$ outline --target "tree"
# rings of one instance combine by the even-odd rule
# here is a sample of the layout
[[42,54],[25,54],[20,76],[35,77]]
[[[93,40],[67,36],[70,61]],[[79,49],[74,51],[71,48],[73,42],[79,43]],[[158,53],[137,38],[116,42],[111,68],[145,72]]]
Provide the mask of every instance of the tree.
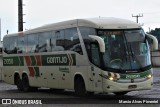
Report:
[[151,30],[150,34],[156,37],[157,38],[159,43],[160,43],[160,28],[155,28],[155,30]]

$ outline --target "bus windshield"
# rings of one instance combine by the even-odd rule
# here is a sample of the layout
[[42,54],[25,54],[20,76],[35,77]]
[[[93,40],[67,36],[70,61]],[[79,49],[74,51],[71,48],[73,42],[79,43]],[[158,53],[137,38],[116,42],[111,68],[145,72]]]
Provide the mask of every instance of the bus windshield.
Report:
[[145,34],[144,34],[143,30],[139,29],[137,30],[98,30],[97,35],[98,33],[98,36],[102,37],[105,43],[105,53],[103,54],[104,66],[105,67],[114,69],[129,70],[131,71],[138,70],[142,69],[151,65],[150,57],[150,53],[148,43],[145,38]]

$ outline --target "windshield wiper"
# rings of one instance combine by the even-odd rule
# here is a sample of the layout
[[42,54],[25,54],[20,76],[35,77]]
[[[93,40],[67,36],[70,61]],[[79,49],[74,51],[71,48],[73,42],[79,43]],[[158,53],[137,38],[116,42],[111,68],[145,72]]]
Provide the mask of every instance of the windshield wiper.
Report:
[[129,46],[130,50],[130,54],[128,54],[132,56],[133,63],[134,61],[135,63],[135,57],[132,46],[131,45]]
[[131,45],[132,44],[129,45],[130,47],[129,46],[130,50],[133,62],[135,63],[139,63],[138,64],[141,69],[142,65],[139,61],[138,59],[137,61],[137,58],[134,52],[133,53],[133,49]]
[[124,44],[124,57],[126,61],[126,63],[129,55],[129,53],[126,47],[125,46]]

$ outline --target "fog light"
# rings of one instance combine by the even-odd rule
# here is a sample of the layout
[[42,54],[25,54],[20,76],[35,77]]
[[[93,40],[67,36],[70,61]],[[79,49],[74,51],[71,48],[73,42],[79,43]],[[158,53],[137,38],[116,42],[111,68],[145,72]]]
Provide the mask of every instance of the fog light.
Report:
[[113,77],[109,77],[109,80],[113,81],[115,79]]
[[153,76],[150,74],[146,77],[151,78]]

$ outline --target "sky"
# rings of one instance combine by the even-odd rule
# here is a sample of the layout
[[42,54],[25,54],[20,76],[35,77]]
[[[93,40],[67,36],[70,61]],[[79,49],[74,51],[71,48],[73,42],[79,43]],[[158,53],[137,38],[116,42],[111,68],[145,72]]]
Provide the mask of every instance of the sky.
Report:
[[[139,18],[139,23],[144,26],[142,26],[146,32],[148,32],[150,27],[150,29],[160,28],[160,0],[23,0],[23,4],[24,4],[23,8],[24,18],[24,30],[26,30],[41,26],[47,24],[54,23],[67,20],[82,18],[86,18],[105,17],[113,17],[127,19],[131,20],[136,22],[136,18],[131,16],[134,15],[144,14],[142,15],[144,16]],[[0,0],[0,8],[1,30],[1,40],[5,34],[7,34],[6,33],[8,29],[9,33],[14,33],[18,31],[18,0]]]

